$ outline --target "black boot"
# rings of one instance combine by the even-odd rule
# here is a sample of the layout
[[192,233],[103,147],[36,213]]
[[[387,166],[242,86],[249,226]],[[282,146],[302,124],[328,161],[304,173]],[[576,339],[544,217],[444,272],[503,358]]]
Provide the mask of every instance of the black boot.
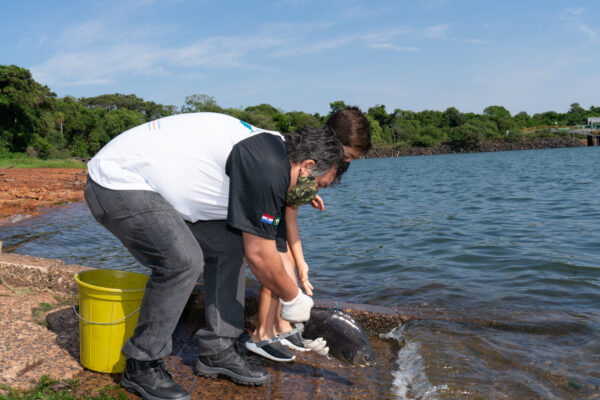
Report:
[[270,377],[268,372],[258,369],[247,364],[245,359],[240,356],[235,350],[233,346],[215,355],[199,356],[195,363],[197,375],[214,378],[220,375],[226,377],[239,384],[252,386],[257,385],[263,385],[268,382]]
[[126,366],[121,378],[121,386],[130,391],[136,392],[143,398],[149,400],[189,400],[190,396],[183,388],[174,381],[171,374],[166,368],[162,359],[151,361],[141,361],[130,358],[126,360]]

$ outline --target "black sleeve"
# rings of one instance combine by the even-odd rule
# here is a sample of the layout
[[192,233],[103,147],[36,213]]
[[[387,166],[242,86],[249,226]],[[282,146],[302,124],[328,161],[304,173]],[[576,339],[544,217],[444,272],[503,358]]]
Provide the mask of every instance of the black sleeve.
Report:
[[230,178],[228,212],[227,221],[229,225],[239,230],[272,240],[276,240],[279,224],[284,217],[286,193],[290,183],[290,174],[291,168],[284,142],[278,136],[268,133],[261,133],[241,141],[234,146],[227,160],[225,171]]
[[285,218],[282,218],[277,230],[276,245],[278,251],[283,253],[287,253],[287,241],[286,222]]

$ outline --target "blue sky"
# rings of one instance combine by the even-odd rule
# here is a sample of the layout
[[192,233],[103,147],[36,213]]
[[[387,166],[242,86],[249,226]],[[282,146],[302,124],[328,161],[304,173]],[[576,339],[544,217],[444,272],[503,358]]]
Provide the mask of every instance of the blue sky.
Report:
[[383,103],[389,113],[397,108],[416,111],[454,106],[464,112],[481,113],[487,105],[503,105],[513,112],[568,111],[570,103],[579,102],[583,107],[600,106],[600,1],[502,0],[329,1],[325,0],[240,1],[197,0],[45,1],[6,1],[0,26],[0,64],[13,64],[30,69],[38,82],[48,85],[58,96],[94,96],[107,93],[131,93],[159,103],[181,106],[189,94],[209,94],[223,107],[241,107],[269,103],[285,111],[329,112],[329,103],[338,99],[365,109]]

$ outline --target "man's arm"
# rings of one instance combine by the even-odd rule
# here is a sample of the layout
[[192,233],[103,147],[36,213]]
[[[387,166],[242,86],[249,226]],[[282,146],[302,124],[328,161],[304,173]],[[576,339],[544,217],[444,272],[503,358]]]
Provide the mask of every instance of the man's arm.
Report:
[[284,301],[290,301],[297,297],[299,293],[299,289],[294,281],[289,276],[285,270],[283,263],[276,247],[275,240],[266,239],[246,232],[242,232],[243,241],[246,259],[251,269],[256,277],[261,283]]
[[313,287],[308,278],[308,271],[309,269],[304,257],[301,243],[297,218],[298,214],[298,207],[286,206],[286,233],[290,251],[292,254],[295,265],[298,272],[298,276],[305,291],[309,296],[312,296]]

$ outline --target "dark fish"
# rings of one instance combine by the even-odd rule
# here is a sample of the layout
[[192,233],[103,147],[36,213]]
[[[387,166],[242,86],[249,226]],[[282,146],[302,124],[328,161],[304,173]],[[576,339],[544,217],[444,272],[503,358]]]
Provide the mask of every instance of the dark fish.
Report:
[[312,308],[310,320],[305,323],[302,335],[305,339],[315,339],[321,337],[326,340],[329,350],[329,354],[342,361],[348,362],[352,364],[364,366],[370,366],[374,365],[374,360],[373,351],[367,335],[361,326],[348,314],[339,310],[319,308]]

